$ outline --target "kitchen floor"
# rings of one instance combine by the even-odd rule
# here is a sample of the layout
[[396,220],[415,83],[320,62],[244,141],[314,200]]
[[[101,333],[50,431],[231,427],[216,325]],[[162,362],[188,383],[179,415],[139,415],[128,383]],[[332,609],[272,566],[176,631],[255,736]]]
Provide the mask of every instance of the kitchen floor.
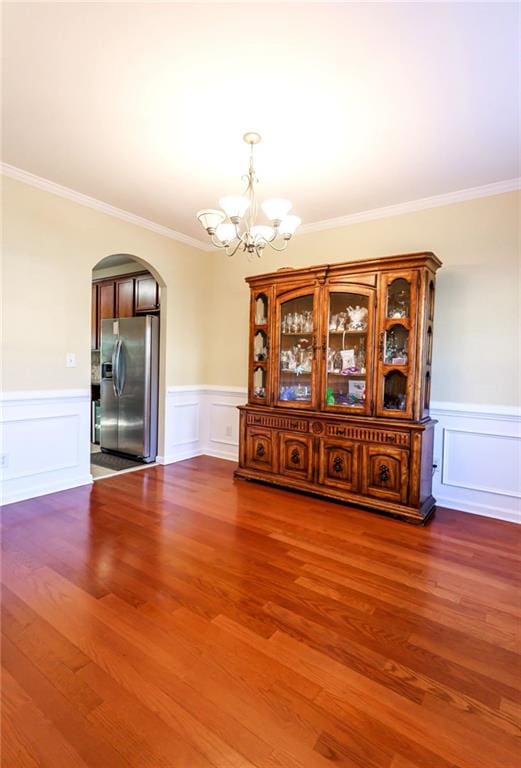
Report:
[[[91,467],[91,474],[94,480],[104,477],[111,476],[118,473],[115,470],[99,466],[91,462],[90,469]],[[90,450],[91,455],[94,453],[101,452],[101,449],[99,445],[91,443]]]
[[[103,467],[95,464],[91,461],[90,467],[93,480],[105,479],[105,478],[120,474],[142,470],[150,467],[157,466],[157,462],[147,463],[132,467],[123,469],[118,469]],[[90,451],[91,455],[102,451],[99,445],[90,443]]]

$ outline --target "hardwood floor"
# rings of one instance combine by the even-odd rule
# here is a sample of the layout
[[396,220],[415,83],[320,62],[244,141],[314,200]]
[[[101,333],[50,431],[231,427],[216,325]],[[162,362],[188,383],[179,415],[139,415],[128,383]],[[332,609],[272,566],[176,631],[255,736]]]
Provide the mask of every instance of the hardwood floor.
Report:
[[521,529],[514,525],[441,509],[428,527],[422,528],[289,492],[231,479],[233,464],[204,457],[118,476],[82,488],[8,506],[3,511],[3,767],[94,768],[325,768],[332,765],[353,768],[513,768],[520,765],[521,704],[519,648]]

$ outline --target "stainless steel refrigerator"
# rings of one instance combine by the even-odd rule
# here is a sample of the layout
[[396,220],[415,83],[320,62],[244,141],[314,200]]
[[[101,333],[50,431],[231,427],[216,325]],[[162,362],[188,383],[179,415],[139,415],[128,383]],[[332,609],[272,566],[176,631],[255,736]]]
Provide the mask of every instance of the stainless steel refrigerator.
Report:
[[155,460],[157,452],[158,355],[159,322],[157,317],[148,316],[103,320],[101,326],[101,413],[100,446],[103,451],[121,454],[150,462]]

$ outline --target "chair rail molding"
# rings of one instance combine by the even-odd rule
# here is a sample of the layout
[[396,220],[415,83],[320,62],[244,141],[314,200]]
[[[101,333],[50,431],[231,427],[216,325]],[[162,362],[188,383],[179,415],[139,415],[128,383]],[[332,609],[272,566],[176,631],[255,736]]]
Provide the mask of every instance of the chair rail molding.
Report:
[[[431,402],[431,416],[436,419],[434,450],[434,494],[438,505],[521,524],[521,408],[495,405],[443,402]],[[90,422],[90,390],[62,390],[7,392],[0,396],[2,447],[2,502],[9,503],[93,482],[89,464]],[[168,386],[164,406],[164,450],[157,462],[167,464],[204,454],[236,462],[238,458],[238,407],[247,401],[246,387],[210,385]]]
[[1,464],[1,503],[6,504],[91,483],[89,446],[90,440],[90,389],[64,389],[58,390],[5,392],[0,396]]

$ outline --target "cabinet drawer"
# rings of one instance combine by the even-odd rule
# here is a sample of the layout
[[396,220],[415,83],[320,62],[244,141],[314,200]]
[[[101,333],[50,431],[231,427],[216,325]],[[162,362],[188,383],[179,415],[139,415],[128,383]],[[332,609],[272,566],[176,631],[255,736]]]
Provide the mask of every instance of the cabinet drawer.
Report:
[[363,450],[362,492],[373,497],[401,503],[407,503],[408,491],[409,456],[407,451],[403,449],[368,445]]
[[263,428],[247,428],[246,433],[246,451],[245,460],[246,466],[255,469],[271,472],[277,472],[277,451],[276,436],[271,430]]
[[319,455],[319,483],[329,486],[355,492],[359,490],[359,478],[360,474],[359,463],[360,445],[350,441],[336,441],[321,437]]
[[280,474],[297,477],[311,482],[313,475],[313,440],[311,436],[299,435],[295,435],[283,432],[279,434],[279,470]]

